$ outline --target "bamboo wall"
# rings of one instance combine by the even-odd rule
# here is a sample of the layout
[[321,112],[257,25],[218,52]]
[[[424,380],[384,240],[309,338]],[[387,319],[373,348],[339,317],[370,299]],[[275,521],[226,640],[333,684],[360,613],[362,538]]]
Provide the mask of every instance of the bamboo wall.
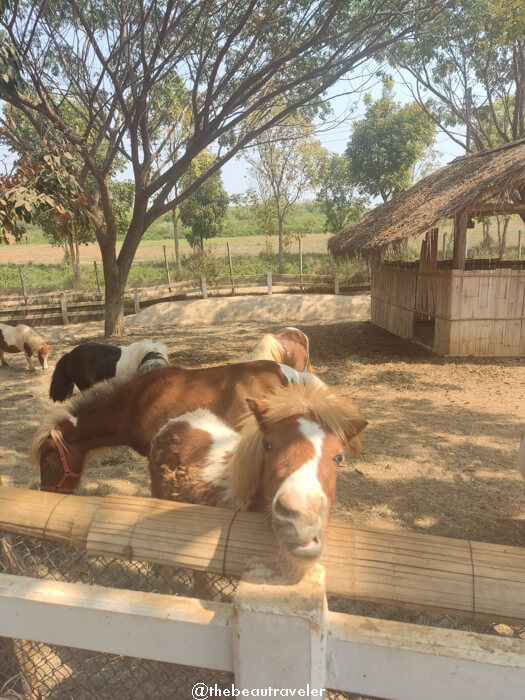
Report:
[[481,356],[525,356],[525,269],[496,268],[464,271],[438,268],[420,261],[419,267],[387,264],[377,264],[373,267],[371,291],[372,295],[371,316],[373,323],[403,338],[414,338],[414,321],[419,317],[429,317],[435,319],[434,341],[433,348],[437,354],[460,356],[470,355]]
[[525,269],[494,269],[490,270],[463,271],[450,270],[450,293],[451,303],[449,317],[449,334],[447,352],[441,354],[488,356],[525,356]]

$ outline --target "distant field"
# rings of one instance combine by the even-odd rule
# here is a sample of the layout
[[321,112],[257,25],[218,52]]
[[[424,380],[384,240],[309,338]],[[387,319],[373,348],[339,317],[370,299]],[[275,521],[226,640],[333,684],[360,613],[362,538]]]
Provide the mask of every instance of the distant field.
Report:
[[[0,246],[0,263],[12,263],[21,264],[30,262],[49,263],[56,263],[62,261],[64,254],[63,248],[46,244],[30,244],[21,243],[10,246]],[[266,250],[266,240],[264,236],[238,236],[229,238],[217,238],[209,241],[205,246],[219,256],[227,255],[227,242],[229,242],[232,256],[236,255],[257,254]],[[165,244],[170,261],[174,258],[174,244],[172,238],[162,240],[145,240],[140,243],[135,259],[137,262],[147,260],[163,260],[163,246]],[[306,234],[303,239],[303,252],[308,253],[326,253],[329,234],[317,233],[319,234]],[[80,253],[81,263],[91,263],[95,260],[101,261],[101,255],[97,244],[81,245]],[[187,256],[191,254],[192,250],[186,240],[181,240],[181,254]],[[290,247],[290,252],[298,253],[298,243],[295,239]],[[273,249],[276,250],[276,240],[273,240]]]

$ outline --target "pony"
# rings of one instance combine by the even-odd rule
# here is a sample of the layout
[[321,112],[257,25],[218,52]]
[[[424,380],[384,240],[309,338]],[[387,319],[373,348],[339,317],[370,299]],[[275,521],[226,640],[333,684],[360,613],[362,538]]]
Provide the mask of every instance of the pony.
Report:
[[31,371],[35,370],[32,361],[33,353],[37,353],[38,359],[43,370],[48,370],[48,359],[52,346],[47,344],[32,328],[24,324],[19,324],[15,327],[0,323],[0,362],[2,366],[9,366],[4,357],[4,353],[13,353],[24,352],[27,363],[27,369]]
[[162,343],[147,339],[139,341],[128,346],[119,346],[96,343],[86,343],[78,346],[68,353],[64,354],[57,363],[51,381],[49,395],[53,401],[64,401],[72,396],[75,384],[80,391],[88,389],[98,382],[115,377],[128,380],[136,374],[146,373],[155,367],[168,365],[168,354],[166,346]]
[[262,359],[270,359],[291,366],[294,370],[312,372],[313,370],[309,356],[309,340],[307,335],[299,329],[292,327],[286,327],[279,330],[274,334],[266,334],[256,346],[252,352],[242,357],[240,361],[248,361]]
[[155,369],[145,375],[136,376],[127,382],[117,379],[107,380],[76,396],[67,405],[54,408],[43,420],[33,438],[29,452],[30,463],[40,471],[40,489],[69,493],[73,492],[80,481],[86,458],[90,452],[108,447],[129,446],[143,456],[148,456],[152,439],[167,420],[205,406],[234,428],[246,409],[245,398],[251,396],[258,398],[277,386],[292,383],[309,383],[321,385],[321,380],[307,373],[297,372],[291,368],[271,361],[257,361],[194,369],[167,367]]
[[239,431],[234,430],[208,408],[189,412],[168,421],[152,439],[149,460],[152,496],[156,498],[263,512],[269,516],[280,549],[286,560],[315,559],[323,552],[323,534],[335,499],[337,466],[342,463],[344,446],[354,455],[361,451],[361,433],[368,423],[361,418],[352,402],[337,388],[309,383],[274,387],[264,398],[247,397],[245,401],[248,409]]

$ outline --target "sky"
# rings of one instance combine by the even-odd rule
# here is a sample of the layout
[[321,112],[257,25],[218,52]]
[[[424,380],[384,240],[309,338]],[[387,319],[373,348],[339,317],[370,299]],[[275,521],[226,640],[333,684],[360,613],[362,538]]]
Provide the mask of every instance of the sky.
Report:
[[[327,124],[321,125],[317,131],[317,137],[325,148],[334,153],[340,154],[344,152],[350,136],[352,121],[361,118],[364,113],[364,106],[363,97],[366,92],[371,92],[374,99],[380,98],[382,83],[378,81],[365,83],[362,89],[349,92],[353,87],[351,79],[342,79],[332,86],[328,98],[332,107],[333,115]],[[225,165],[222,169],[223,184],[229,195],[244,193],[249,186],[248,166],[244,158],[234,158]],[[446,135],[438,130],[434,147],[440,154],[440,165],[445,165],[455,158],[464,154],[464,150]],[[411,102],[413,98],[408,88],[400,80],[395,82],[394,92],[396,100],[402,103]],[[315,194],[309,193],[305,197],[310,200]]]

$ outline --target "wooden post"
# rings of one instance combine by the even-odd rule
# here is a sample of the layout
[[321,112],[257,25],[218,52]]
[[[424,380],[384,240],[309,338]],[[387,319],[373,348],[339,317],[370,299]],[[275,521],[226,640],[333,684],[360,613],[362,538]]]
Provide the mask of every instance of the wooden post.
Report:
[[23,275],[22,268],[22,265],[18,265],[19,273],[21,283],[23,298],[24,296],[24,302],[26,306],[28,302]]
[[207,284],[204,276],[201,276],[201,285],[202,295],[204,299],[208,298]]
[[[171,284],[169,267],[168,263],[166,247],[167,246],[163,245],[163,249],[165,266],[167,279],[168,285],[170,285]],[[171,289],[170,287],[170,291],[171,293]]]
[[323,566],[317,565],[308,570],[296,585],[286,585],[286,581],[273,572],[269,562],[257,562],[252,560],[247,571],[241,580],[235,597],[233,621],[233,662],[236,686],[241,692],[270,686],[277,689],[302,689],[307,697],[324,697],[327,661],[328,616],[325,592],[325,576]]
[[301,293],[303,290],[303,253],[302,238],[299,238],[299,250],[300,272],[300,285]]
[[447,232],[444,232],[443,237],[443,244],[442,259],[444,260],[446,259],[447,243]]
[[466,210],[462,210],[455,215],[454,224],[454,236],[453,269],[461,270],[465,269],[467,238],[467,226],[468,216]]
[[232,289],[232,295],[235,295],[235,289],[233,277],[233,269],[231,255],[230,246],[228,241],[227,243],[227,249],[229,265],[230,273],[230,277]]
[[139,294],[138,289],[135,288],[133,291],[134,308],[134,312],[137,313],[140,311]]
[[273,272],[269,271],[267,273],[267,281],[268,295],[272,295],[272,273]]
[[336,275],[334,277],[334,293],[335,295],[339,295],[340,293],[340,282],[339,277],[340,276]]
[[430,232],[430,246],[429,251],[430,255],[429,262],[431,269],[436,270],[437,268],[438,250],[438,246],[439,228],[432,228]]
[[94,266],[96,281],[99,295],[102,297],[101,285],[100,283],[97,260],[94,261]]
[[67,309],[66,297],[65,293],[61,293],[60,298],[60,302],[62,315],[63,325],[68,325],[69,321]]
[[522,253],[521,249],[522,239],[522,233],[521,228],[518,232],[518,244],[517,255],[517,259],[520,260],[522,259]]

